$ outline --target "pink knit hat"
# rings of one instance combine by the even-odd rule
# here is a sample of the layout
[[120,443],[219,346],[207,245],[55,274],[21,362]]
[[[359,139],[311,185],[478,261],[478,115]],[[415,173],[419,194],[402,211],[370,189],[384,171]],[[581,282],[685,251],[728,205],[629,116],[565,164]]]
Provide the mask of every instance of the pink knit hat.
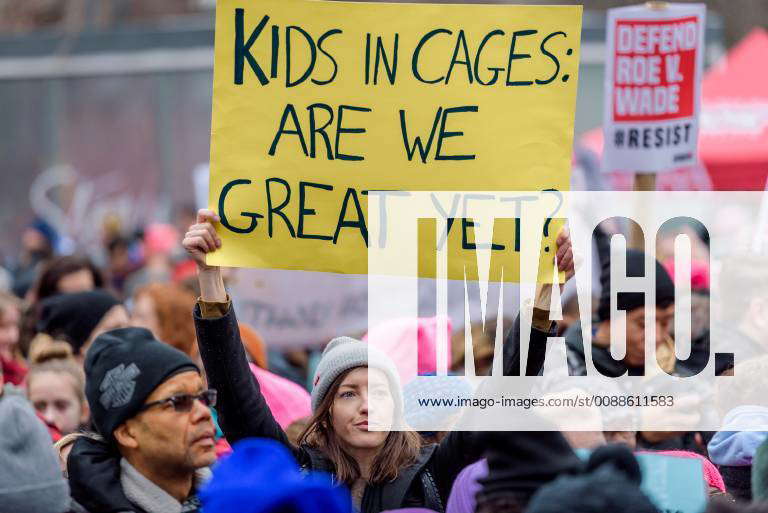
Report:
[[[706,261],[696,260],[691,260],[691,291],[708,291],[710,285],[709,266]],[[668,259],[663,264],[673,281],[675,277],[674,270],[674,259]]]
[[694,452],[678,450],[669,450],[665,451],[637,451],[655,454],[659,454],[677,457],[693,459],[699,459],[702,463],[704,478],[708,485],[717,489],[724,493],[726,492],[726,487],[723,479],[718,469],[710,460],[703,456]]
[[[452,323],[449,317],[432,317],[430,318],[398,318],[383,323],[370,330],[361,340],[373,343],[393,360],[399,371],[401,382],[403,386],[417,376],[433,374],[437,371],[437,353],[438,331],[441,327],[446,330],[446,369],[450,368],[451,356],[451,345]],[[413,348],[408,346],[415,340],[418,344],[418,357],[417,368],[414,368],[412,360]]]
[[310,396],[308,392],[299,385],[251,363],[250,365],[251,371],[258,382],[262,393],[276,421],[284,429],[295,421],[311,415]]
[[153,223],[146,227],[144,235],[144,245],[146,253],[155,254],[169,254],[178,246],[180,237],[177,229],[172,225],[160,223]]

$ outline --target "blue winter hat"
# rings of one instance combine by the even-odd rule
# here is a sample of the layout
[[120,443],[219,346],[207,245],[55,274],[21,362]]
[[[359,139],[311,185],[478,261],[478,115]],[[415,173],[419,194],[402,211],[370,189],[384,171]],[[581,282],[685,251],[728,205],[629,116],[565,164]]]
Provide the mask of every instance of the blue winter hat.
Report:
[[29,226],[29,228],[33,229],[40,233],[48,242],[52,248],[56,248],[59,238],[59,236],[55,228],[43,218],[37,217],[33,221]]
[[[419,377],[408,383],[403,389],[404,401],[404,416],[407,423],[411,428],[417,431],[432,431],[432,427],[446,421],[462,409],[458,406],[436,405],[442,400],[452,401],[456,398],[471,399],[473,395],[473,389],[467,380],[458,376],[436,376],[432,375]],[[422,405],[425,400],[430,401],[430,405]]]
[[286,447],[275,440],[251,438],[243,440],[234,445],[233,453],[223,459],[213,470],[213,478],[199,491],[205,513],[274,513],[282,511],[301,513],[352,513],[352,503],[350,495],[346,488],[334,486],[331,475],[319,472],[303,473]]

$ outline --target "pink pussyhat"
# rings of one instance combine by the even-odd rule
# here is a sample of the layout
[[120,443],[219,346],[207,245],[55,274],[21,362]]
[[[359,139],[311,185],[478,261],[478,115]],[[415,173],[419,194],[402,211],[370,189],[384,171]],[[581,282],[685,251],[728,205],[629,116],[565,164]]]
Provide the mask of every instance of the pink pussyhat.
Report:
[[[399,371],[402,384],[406,384],[417,376],[435,374],[437,370],[437,346],[440,330],[445,330],[445,369],[449,368],[451,360],[451,345],[452,323],[450,317],[431,317],[429,318],[398,318],[387,321],[373,328],[363,337],[363,341],[371,342],[393,360]],[[417,365],[413,365],[414,349],[412,345],[414,340],[417,344]]]
[[146,253],[154,254],[161,254],[166,255],[171,253],[179,243],[179,233],[173,225],[158,223],[153,223],[146,227],[143,240]]
[[274,418],[281,427],[286,430],[294,421],[311,416],[310,397],[308,392],[298,384],[259,367],[251,362],[250,367],[252,373],[258,382],[261,391]]
[[[691,291],[708,291],[710,285],[709,266],[707,262],[700,260],[691,260]],[[674,259],[668,259],[663,265],[673,280],[675,279],[674,268],[675,270]]]

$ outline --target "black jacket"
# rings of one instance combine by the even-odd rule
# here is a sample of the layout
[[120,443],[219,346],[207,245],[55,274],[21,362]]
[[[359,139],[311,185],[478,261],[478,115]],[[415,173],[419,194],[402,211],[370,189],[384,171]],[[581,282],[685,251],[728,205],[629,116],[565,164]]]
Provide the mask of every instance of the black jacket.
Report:
[[121,485],[120,478],[120,454],[102,442],[94,440],[88,437],[80,437],[74,443],[67,461],[67,466],[71,496],[84,510],[93,513],[111,513],[126,512],[145,513],[127,499]]
[[[121,457],[117,450],[103,442],[84,436],[75,441],[67,461],[67,466],[72,504],[70,513],[146,513],[146,511],[129,500],[123,488],[121,480]],[[198,512],[199,502],[193,489],[193,495],[185,505],[185,511],[191,513]]]
[[[234,310],[231,306],[224,317],[203,319],[197,306],[194,313],[198,343],[210,386],[218,391],[217,409],[221,426],[230,444],[248,437],[261,437],[275,439],[290,448],[301,466],[311,470],[323,470],[333,472],[332,463],[317,449],[306,446],[294,447],[272,415],[249,368],[239,333]],[[361,513],[378,513],[385,510],[406,507],[427,507],[443,509],[455,478],[462,469],[482,457],[485,447],[477,433],[456,431],[448,434],[440,443],[423,447],[416,463],[402,470],[397,479],[389,483],[366,486],[361,503]],[[547,337],[555,334],[532,329],[527,375],[537,375],[543,365]],[[504,375],[519,374],[519,316],[504,345]],[[437,490],[439,506],[430,496]]]

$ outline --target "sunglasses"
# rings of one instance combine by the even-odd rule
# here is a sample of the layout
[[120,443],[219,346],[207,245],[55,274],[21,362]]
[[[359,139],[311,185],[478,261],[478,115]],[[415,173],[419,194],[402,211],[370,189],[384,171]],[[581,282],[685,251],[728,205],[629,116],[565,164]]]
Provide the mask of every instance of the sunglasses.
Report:
[[160,400],[144,404],[139,411],[141,412],[158,405],[171,404],[176,412],[190,412],[196,400],[200,400],[206,407],[212,407],[216,405],[217,393],[216,389],[208,389],[198,395],[184,394],[179,394]]

